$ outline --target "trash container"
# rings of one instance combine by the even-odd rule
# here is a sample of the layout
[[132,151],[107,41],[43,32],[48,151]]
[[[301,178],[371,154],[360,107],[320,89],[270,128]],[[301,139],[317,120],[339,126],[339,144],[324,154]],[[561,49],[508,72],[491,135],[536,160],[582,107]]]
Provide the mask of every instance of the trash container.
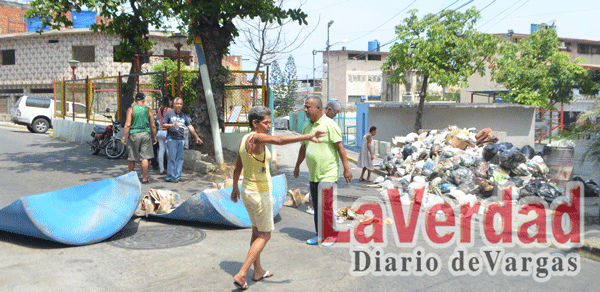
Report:
[[549,169],[549,174],[548,172],[547,178],[561,188],[564,189],[566,188],[566,184],[571,178],[573,173],[574,159],[574,148],[570,147],[553,147],[545,146],[543,152],[543,157],[545,162]]

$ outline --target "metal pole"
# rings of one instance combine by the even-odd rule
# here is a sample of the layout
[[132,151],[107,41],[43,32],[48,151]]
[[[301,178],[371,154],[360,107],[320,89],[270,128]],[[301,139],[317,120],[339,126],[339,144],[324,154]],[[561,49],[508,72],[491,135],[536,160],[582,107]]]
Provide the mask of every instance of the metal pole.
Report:
[[329,28],[331,24],[331,22],[329,22],[327,30],[327,48],[326,46],[327,54],[327,87],[326,104],[329,100],[330,86],[329,87],[330,81],[330,64],[329,47],[330,49],[329,42]]
[[73,75],[72,96],[72,120],[75,121],[75,67],[72,67]]
[[316,88],[315,79],[316,81],[315,76],[315,56],[317,52],[318,51],[314,50],[312,51],[313,57],[313,86],[312,84],[313,88],[313,94],[315,91],[315,86]]
[[181,54],[180,56],[181,45],[177,45],[177,69],[178,73],[177,86],[177,97],[181,97],[181,75],[179,71],[180,71],[180,64]]

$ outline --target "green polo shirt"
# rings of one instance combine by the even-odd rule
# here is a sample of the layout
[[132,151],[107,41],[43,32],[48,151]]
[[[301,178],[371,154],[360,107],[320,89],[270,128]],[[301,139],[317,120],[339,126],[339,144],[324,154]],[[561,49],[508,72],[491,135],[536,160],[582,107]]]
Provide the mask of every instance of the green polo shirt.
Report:
[[303,129],[303,135],[317,130],[322,131],[327,131],[327,134],[320,138],[321,143],[316,143],[309,141],[303,141],[302,144],[306,146],[306,159],[309,170],[309,182],[337,182],[339,175],[339,171],[340,163],[338,157],[339,155],[335,143],[342,141],[341,131],[338,125],[331,119],[324,115],[315,123],[308,122]]

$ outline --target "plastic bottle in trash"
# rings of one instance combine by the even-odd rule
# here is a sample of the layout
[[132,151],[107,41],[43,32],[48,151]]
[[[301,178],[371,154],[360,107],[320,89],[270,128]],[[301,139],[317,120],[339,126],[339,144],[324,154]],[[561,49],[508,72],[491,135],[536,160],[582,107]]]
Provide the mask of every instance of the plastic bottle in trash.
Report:
[[174,196],[172,198],[172,207],[175,208],[181,204],[181,202],[180,195],[178,193],[174,193],[170,195]]

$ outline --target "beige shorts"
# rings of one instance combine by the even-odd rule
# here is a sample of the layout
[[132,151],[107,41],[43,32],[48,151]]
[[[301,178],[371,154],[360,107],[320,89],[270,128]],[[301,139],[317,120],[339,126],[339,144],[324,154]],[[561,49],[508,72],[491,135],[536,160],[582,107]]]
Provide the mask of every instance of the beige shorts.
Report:
[[148,132],[139,132],[128,135],[126,143],[127,143],[128,159],[130,161],[137,161],[151,159],[154,157],[151,134]]
[[257,228],[258,231],[263,232],[269,232],[274,230],[273,207],[273,201],[270,192],[257,192],[248,190],[244,187],[241,188],[241,197],[249,215],[252,226]]

